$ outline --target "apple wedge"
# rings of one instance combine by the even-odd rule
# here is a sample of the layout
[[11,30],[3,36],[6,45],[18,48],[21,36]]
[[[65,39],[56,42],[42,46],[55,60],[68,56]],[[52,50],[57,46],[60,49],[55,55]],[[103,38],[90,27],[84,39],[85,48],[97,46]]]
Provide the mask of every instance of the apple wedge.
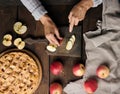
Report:
[[72,35],[69,39],[66,46],[66,50],[68,50],[68,51],[72,49],[76,39],[75,36],[76,35]]
[[7,46],[7,47],[12,45],[12,42],[11,41],[3,40],[2,44],[5,46]]
[[46,49],[51,52],[55,52],[57,47],[57,46],[50,44],[48,45],[47,45]]
[[12,35],[8,34],[4,35],[2,43],[4,46],[11,46],[12,44]]
[[13,27],[14,31],[18,34],[24,34],[27,30],[27,26],[23,25],[22,22],[16,22]]
[[74,41],[74,43],[76,39],[75,35],[72,35],[71,37]]
[[71,50],[73,45],[73,42],[69,40],[67,43],[66,48],[66,50]]
[[17,46],[19,45],[22,40],[21,38],[16,38],[14,41],[14,45]]
[[25,47],[25,42],[21,40],[23,39],[20,38],[16,38],[14,41],[14,45],[19,49],[21,50],[22,49]]
[[25,42],[23,41],[22,40],[18,46],[18,50],[19,48],[20,50],[24,48],[25,46]]

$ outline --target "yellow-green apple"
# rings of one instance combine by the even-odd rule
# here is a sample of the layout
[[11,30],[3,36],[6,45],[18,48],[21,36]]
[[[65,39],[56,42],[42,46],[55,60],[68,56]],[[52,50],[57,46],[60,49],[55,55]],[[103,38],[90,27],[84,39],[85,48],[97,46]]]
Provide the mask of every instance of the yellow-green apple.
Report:
[[51,73],[55,75],[59,75],[63,70],[63,64],[59,61],[53,61],[55,62],[51,63],[50,68]]
[[12,35],[8,34],[4,35],[2,43],[4,46],[11,46],[12,44]]
[[105,65],[101,65],[97,68],[96,73],[99,78],[107,78],[108,77],[110,72],[109,68]]
[[61,84],[57,83],[52,83],[50,86],[50,94],[62,94],[62,88]]
[[85,71],[85,68],[83,64],[75,64],[72,69],[72,71],[74,75],[79,77],[84,75]]
[[90,78],[92,79],[87,79],[84,83],[84,88],[87,93],[90,94],[94,93],[98,87],[98,83],[96,79]]

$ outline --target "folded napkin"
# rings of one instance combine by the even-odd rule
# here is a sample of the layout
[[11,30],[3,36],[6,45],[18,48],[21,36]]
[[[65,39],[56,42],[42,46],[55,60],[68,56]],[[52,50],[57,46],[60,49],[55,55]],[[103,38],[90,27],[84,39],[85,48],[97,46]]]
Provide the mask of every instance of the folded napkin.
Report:
[[[84,38],[86,45],[86,53],[87,57],[86,64],[86,71],[84,77],[83,75],[83,79],[78,80],[74,82],[70,82],[64,89],[64,93],[65,92],[68,94],[88,94],[85,91],[83,86],[84,82],[85,81],[89,78],[94,77],[96,77],[98,82],[98,89],[93,93],[96,94],[120,94],[120,32],[118,31],[102,31],[99,27],[98,30],[94,31],[86,32],[88,33],[84,34]],[[96,70],[100,64],[106,64],[108,65],[110,69],[110,73],[109,77],[105,79],[101,79],[96,76]]]

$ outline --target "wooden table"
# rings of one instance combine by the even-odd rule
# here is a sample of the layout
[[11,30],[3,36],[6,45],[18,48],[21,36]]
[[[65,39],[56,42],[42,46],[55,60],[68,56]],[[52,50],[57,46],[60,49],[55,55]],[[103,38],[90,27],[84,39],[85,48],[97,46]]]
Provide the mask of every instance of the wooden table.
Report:
[[[48,42],[39,42],[31,45],[27,44],[26,45],[25,49],[29,50],[35,54],[37,56],[41,63],[43,72],[42,80],[40,85],[38,89],[35,93],[36,94],[49,94],[49,85],[54,82],[60,82],[63,86],[63,87],[71,81],[73,81],[81,78],[77,77],[75,77],[72,73],[72,67],[74,64],[79,62],[84,63],[85,61],[85,54],[83,42],[82,43],[81,41],[82,52],[80,57],[76,57],[62,56],[48,55],[45,50],[47,43]],[[0,38],[0,53],[8,49],[15,48],[14,44],[10,47],[6,47],[2,45],[2,40],[4,35],[8,33],[12,34],[13,35],[13,39],[20,37],[24,39],[28,37],[37,38],[42,38],[43,40],[45,39],[44,36],[43,27],[40,22],[36,22],[34,19],[25,7],[17,0],[0,0]],[[93,30],[96,28],[95,25],[97,19],[101,18],[101,5],[100,7],[95,9],[91,9],[88,13],[85,19],[80,25],[83,27],[82,32],[85,32],[89,30]],[[59,59],[63,61],[64,65],[64,73],[60,74],[59,76],[55,76],[50,73],[49,70],[49,66],[55,59]],[[27,25],[28,29],[27,33],[21,36],[22,35],[17,35],[13,30],[13,24],[17,21],[21,21]],[[95,16],[96,11],[97,9],[97,13]],[[92,13],[94,13],[94,17],[93,15]],[[65,94],[64,91],[63,94]],[[83,39],[81,40],[83,41]],[[81,36],[82,38],[82,35]]]

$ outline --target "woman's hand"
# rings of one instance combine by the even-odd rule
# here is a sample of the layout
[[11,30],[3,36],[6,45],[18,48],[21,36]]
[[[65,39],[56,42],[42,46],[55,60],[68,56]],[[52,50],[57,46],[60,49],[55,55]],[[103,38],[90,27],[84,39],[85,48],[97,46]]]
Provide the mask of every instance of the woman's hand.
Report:
[[42,16],[40,20],[44,26],[44,30],[45,36],[51,44],[59,46],[60,45],[58,41],[59,40],[63,39],[62,38],[62,36],[61,38],[58,30],[56,26],[49,16],[45,15],[43,16]]
[[85,17],[87,10],[93,6],[93,1],[91,0],[83,0],[81,1],[73,7],[71,11],[70,12],[69,16],[68,17],[70,25],[69,26],[69,31],[72,32],[73,28],[73,27],[78,25],[79,21],[82,21]]

